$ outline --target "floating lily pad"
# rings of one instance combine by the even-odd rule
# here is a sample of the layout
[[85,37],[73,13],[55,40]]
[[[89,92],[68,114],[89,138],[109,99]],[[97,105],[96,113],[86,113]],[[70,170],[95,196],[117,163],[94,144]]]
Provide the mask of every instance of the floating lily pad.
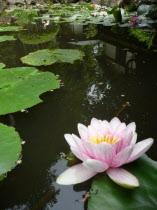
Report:
[[9,127],[3,124],[0,124],[0,181],[4,178],[4,174],[8,173],[7,172],[12,170],[17,164],[18,159],[20,158],[21,152],[21,142],[20,138],[18,134],[13,127]]
[[122,188],[114,183],[104,174],[96,179],[93,183],[92,186],[90,193],[91,191],[91,196],[88,203],[88,210],[127,210],[134,210],[132,209],[140,210],[142,209],[147,210],[156,209],[157,205],[157,186],[156,188],[157,182],[157,162],[154,161],[145,156],[133,163],[127,167],[128,171],[132,172],[134,175],[138,177],[140,183],[140,187],[137,188],[132,190]]
[[2,35],[4,36],[0,36],[0,42],[11,41],[17,40],[13,37],[15,36],[9,35]]
[[6,65],[4,63],[0,63],[0,69],[3,69]]
[[59,31],[59,27],[57,25],[55,28],[54,26],[52,30],[48,32],[36,33],[37,32],[33,33],[29,31],[26,31],[22,33],[19,33],[18,37],[23,44],[34,45],[42,44],[50,41],[54,40],[56,36]]
[[0,26],[0,32],[16,32],[22,30],[23,30],[23,28],[19,26]]
[[83,58],[84,54],[82,51],[73,49],[42,49],[44,50],[39,50],[29,54],[21,58],[21,61],[26,64],[36,66],[49,65],[53,64],[57,62],[64,62],[73,64],[75,60],[80,60]]
[[11,113],[24,109],[31,107],[41,102],[43,101],[38,97],[44,92],[58,88],[59,88],[59,82],[54,74],[49,72],[39,72],[36,68],[32,67],[19,67],[15,68],[5,69],[0,69],[0,115]]

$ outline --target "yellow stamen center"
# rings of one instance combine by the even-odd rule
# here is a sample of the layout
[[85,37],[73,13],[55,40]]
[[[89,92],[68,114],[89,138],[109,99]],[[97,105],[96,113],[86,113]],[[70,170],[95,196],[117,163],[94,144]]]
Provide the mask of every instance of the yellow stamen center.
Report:
[[107,136],[101,137],[92,137],[91,136],[90,141],[95,144],[99,144],[104,142],[110,144],[114,144],[118,142],[119,140],[119,138],[110,134],[105,135]]

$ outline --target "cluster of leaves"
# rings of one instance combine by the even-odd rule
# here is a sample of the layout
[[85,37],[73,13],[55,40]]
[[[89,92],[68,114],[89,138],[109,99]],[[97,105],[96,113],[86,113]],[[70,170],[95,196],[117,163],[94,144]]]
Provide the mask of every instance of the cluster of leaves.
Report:
[[113,15],[107,14],[107,12],[110,9],[105,7],[97,8],[92,4],[86,3],[82,3],[80,4],[55,4],[50,7],[48,13],[43,15],[43,16],[36,18],[37,19],[51,20],[54,22],[58,23],[62,23],[66,22],[70,23],[74,22],[74,23],[87,25],[88,24],[99,24],[110,25],[114,24],[114,19]]

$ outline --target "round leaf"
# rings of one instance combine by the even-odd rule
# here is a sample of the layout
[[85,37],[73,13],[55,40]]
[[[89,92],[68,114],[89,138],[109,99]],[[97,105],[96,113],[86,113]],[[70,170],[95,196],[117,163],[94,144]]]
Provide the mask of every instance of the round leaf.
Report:
[[38,97],[44,92],[58,88],[59,88],[59,82],[54,74],[49,72],[39,72],[36,68],[32,67],[19,67],[15,68],[5,69],[0,69],[0,115],[11,113],[24,109],[31,107],[41,102],[43,101]]
[[35,66],[50,65],[57,62],[64,62],[73,64],[75,60],[77,60],[82,59],[84,55],[81,51],[73,49],[52,49],[54,50],[46,49],[42,49],[29,54],[21,58],[21,61],[26,64]]
[[21,142],[20,138],[18,134],[13,127],[9,127],[3,124],[0,124],[0,181],[4,178],[3,174],[7,173],[9,171],[14,168],[17,164],[18,159],[20,158],[21,150]]

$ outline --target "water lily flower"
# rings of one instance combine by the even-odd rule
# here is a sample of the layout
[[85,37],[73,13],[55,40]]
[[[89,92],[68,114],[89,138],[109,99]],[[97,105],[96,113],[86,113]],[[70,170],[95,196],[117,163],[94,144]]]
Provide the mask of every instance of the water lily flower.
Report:
[[65,138],[70,147],[71,151],[76,157],[82,161],[82,163],[73,166],[68,169],[61,174],[57,179],[57,184],[67,185],[80,183],[85,181],[96,175],[98,173],[106,172],[107,174],[113,181],[122,186],[130,188],[137,187],[139,186],[139,182],[137,178],[129,172],[121,167],[123,165],[132,162],[137,159],[142,155],[150,148],[153,143],[153,139],[151,138],[146,139],[137,143],[136,144],[137,137],[136,128],[136,124],[133,122],[127,125],[115,117],[109,122],[105,120],[99,120],[95,118],[92,118],[91,123],[88,127],[82,124],[78,124],[78,130],[80,138],[73,134],[65,134]]

